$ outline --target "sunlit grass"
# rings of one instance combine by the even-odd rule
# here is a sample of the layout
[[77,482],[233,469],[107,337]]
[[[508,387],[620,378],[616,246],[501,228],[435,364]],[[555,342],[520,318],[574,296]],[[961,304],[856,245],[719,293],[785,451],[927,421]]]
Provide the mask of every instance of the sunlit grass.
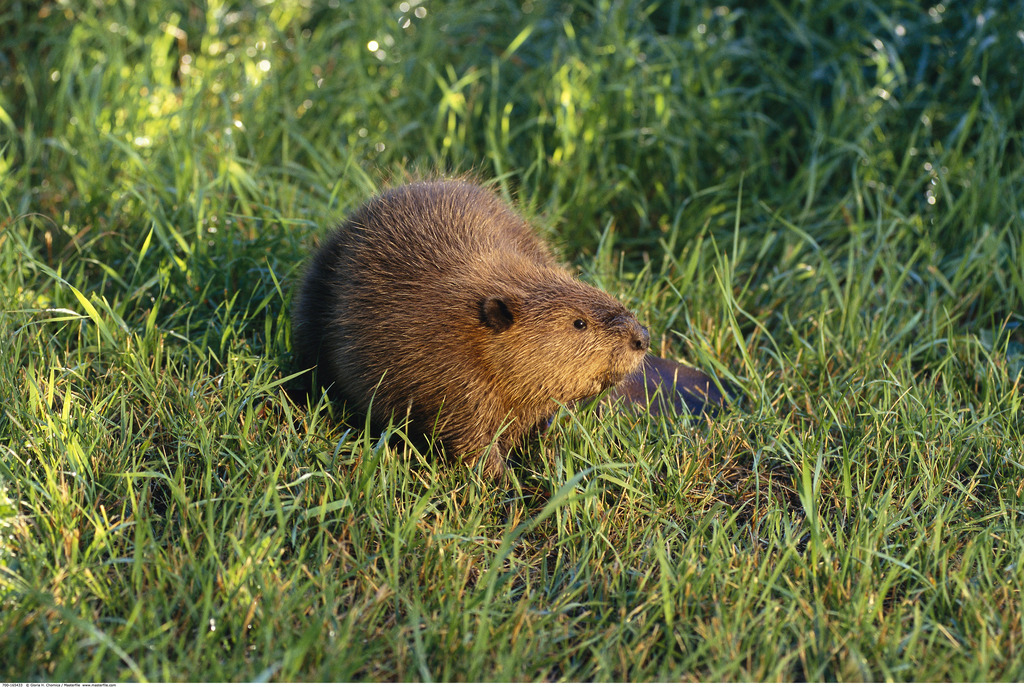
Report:
[[[6,680],[1021,680],[1024,460],[1020,385],[1024,362],[1024,161],[1019,27],[988,5],[829,2],[745,8],[716,4],[409,3],[277,3],[259,7],[157,3],[8,3],[0,12],[0,274],[0,672]],[[290,396],[289,295],[314,237],[383,184],[433,170],[496,178],[586,279],[624,299],[650,326],[656,352],[712,371],[739,390],[743,400],[713,423],[565,412],[533,461],[499,484],[344,423],[324,405],[300,405]]]

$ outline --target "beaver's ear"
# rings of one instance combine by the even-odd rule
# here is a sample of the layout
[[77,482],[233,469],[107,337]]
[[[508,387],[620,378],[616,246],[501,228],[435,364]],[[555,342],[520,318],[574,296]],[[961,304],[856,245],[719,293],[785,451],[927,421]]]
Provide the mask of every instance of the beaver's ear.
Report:
[[518,298],[512,294],[503,296],[493,296],[481,298],[478,303],[480,320],[483,325],[496,332],[503,332],[512,326],[520,313],[520,303]]

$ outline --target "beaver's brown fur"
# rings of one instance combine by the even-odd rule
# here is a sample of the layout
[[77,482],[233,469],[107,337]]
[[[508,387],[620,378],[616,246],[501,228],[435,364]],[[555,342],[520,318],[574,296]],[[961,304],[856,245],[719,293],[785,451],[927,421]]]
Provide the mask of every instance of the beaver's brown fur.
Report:
[[473,462],[486,454],[485,472],[492,477],[502,473],[507,452],[563,404],[589,397],[615,384],[639,366],[649,346],[649,333],[623,305],[603,291],[575,280],[553,257],[547,246],[521,218],[488,189],[462,180],[418,182],[393,188],[370,200],[329,236],[314,255],[298,291],[293,316],[293,349],[302,368],[316,367],[317,384],[378,427],[408,416],[413,433],[438,438],[448,454]]

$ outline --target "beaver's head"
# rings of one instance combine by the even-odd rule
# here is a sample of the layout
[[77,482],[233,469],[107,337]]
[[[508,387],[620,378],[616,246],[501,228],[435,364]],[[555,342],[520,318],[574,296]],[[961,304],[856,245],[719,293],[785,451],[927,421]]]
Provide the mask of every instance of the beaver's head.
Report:
[[516,280],[513,286],[498,284],[495,290],[477,301],[480,326],[485,337],[484,364],[508,397],[517,403],[542,404],[552,400],[567,403],[592,396],[613,385],[638,368],[649,348],[649,333],[633,314],[614,298],[599,289],[579,282],[561,270],[534,268],[528,279]]

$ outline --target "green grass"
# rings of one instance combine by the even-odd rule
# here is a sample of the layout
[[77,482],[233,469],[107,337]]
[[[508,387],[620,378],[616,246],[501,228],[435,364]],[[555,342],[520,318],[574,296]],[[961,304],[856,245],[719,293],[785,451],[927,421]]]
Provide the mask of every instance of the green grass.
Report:
[[[0,665],[3,680],[1024,680],[1024,428],[1020,401],[1024,360],[1024,46],[1014,3],[807,3],[491,2],[222,4],[13,1],[0,7]],[[714,372],[741,390],[745,400],[712,424],[566,413],[536,460],[497,485],[332,418],[327,406],[300,407],[289,398],[288,301],[308,249],[327,226],[387,182],[425,171],[468,171],[500,183],[585,278],[623,299],[651,326],[657,351]]]

